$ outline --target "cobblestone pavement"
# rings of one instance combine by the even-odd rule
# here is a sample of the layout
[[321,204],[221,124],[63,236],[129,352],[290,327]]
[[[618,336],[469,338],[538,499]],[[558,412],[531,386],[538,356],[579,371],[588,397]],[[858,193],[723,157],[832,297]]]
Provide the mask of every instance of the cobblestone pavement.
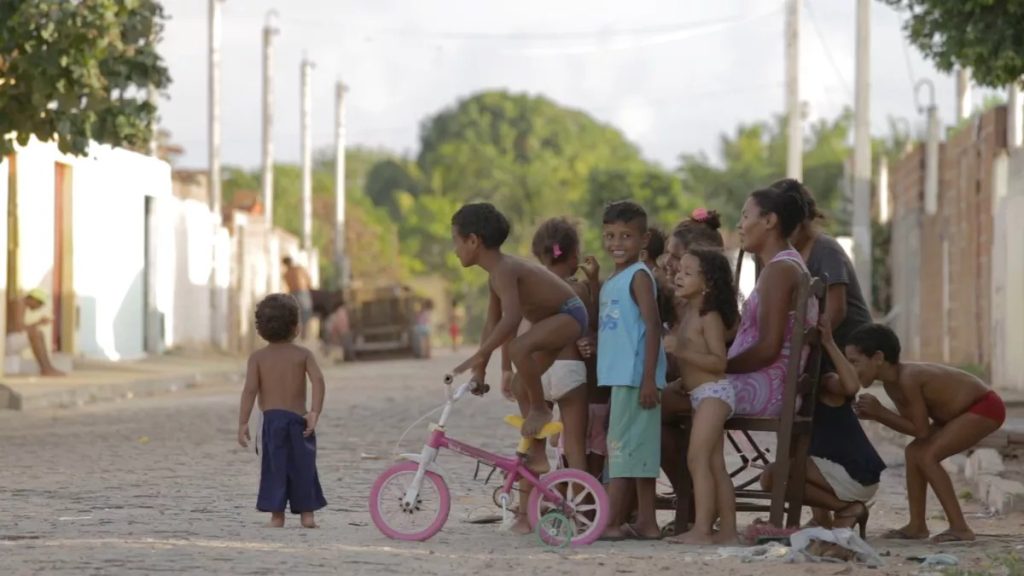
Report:
[[[366,502],[372,480],[389,465],[399,435],[419,417],[443,401],[439,378],[457,360],[452,356],[427,361],[399,360],[350,364],[328,371],[327,405],[318,430],[320,475],[330,505],[318,515],[320,530],[304,530],[292,516],[284,531],[261,527],[269,518],[254,509],[258,476],[257,456],[236,446],[237,386],[211,386],[167,396],[42,414],[0,413],[0,574],[435,574],[520,573],[600,574],[705,570],[721,574],[750,574],[752,566],[735,559],[716,559],[715,551],[639,542],[600,543],[583,550],[547,551],[535,537],[517,537],[501,532],[497,525],[473,525],[466,520],[499,512],[490,502],[492,487],[473,481],[474,462],[448,454],[440,462],[448,470],[453,501],[451,515],[443,531],[427,543],[399,543],[382,537],[369,519]],[[512,408],[495,393],[484,399],[469,398],[458,407],[449,428],[451,434],[498,452],[510,452],[517,434],[499,421]],[[990,534],[981,545],[951,549],[967,563],[980,563],[989,555],[1014,550],[1022,529],[1020,515],[997,519],[971,518],[979,533]],[[888,471],[868,530],[874,534],[898,525],[906,513],[900,467]],[[922,545],[906,547],[871,541],[892,554],[886,573],[912,573],[907,554],[939,551]],[[413,427],[401,448],[418,451],[427,420]],[[758,563],[758,573],[791,574],[793,569],[777,561]],[[799,570],[833,575],[836,567],[803,565]]]

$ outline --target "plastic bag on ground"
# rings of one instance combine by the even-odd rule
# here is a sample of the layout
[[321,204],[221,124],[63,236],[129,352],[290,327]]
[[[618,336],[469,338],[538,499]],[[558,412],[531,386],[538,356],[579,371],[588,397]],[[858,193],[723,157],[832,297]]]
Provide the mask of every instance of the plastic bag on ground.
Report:
[[882,559],[875,550],[857,535],[853,530],[846,528],[841,528],[830,530],[818,527],[814,527],[801,530],[790,536],[791,551],[787,560],[792,561],[806,560],[828,562],[847,562],[851,561],[873,567],[877,567],[883,564]]

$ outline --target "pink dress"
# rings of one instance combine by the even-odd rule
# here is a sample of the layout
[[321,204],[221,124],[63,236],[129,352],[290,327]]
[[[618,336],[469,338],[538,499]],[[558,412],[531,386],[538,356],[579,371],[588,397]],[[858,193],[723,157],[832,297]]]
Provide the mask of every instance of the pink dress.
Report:
[[[790,346],[792,338],[795,314],[790,311],[782,348],[779,355],[773,363],[757,371],[741,374],[727,374],[727,378],[734,388],[736,403],[734,415],[773,417],[780,415],[782,408],[782,397],[787,364],[791,353]],[[752,346],[759,338],[759,324],[758,313],[761,288],[759,284],[743,305],[740,325],[736,336],[727,356],[731,359]],[[795,262],[802,270],[808,271],[799,253],[791,249],[779,253],[770,261],[789,260]],[[816,298],[809,299],[805,328],[816,325],[818,317],[818,307]],[[806,361],[808,350],[806,346],[802,351],[801,368]]]

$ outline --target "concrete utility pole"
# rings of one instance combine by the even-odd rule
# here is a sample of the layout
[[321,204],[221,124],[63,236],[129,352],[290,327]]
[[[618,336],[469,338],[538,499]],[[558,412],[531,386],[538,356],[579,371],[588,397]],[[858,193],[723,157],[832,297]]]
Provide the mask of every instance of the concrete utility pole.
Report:
[[220,163],[221,131],[220,111],[221,107],[221,82],[220,78],[221,64],[220,48],[221,42],[221,5],[224,0],[209,0],[209,117],[208,121],[209,137],[209,171],[208,175],[209,197],[209,205],[214,217],[219,219],[221,215],[221,167]]
[[1021,147],[1024,139],[1024,116],[1022,108],[1021,83],[1024,79],[1022,78],[1010,85],[1008,89],[1007,146],[1011,148]]
[[802,136],[802,112],[800,103],[799,82],[799,46],[800,0],[787,0],[785,43],[786,57],[786,99],[788,148],[787,153],[787,176],[802,181],[802,155],[803,151]]
[[348,261],[346,257],[345,244],[346,228],[345,224],[346,202],[345,177],[345,150],[346,146],[345,107],[345,94],[347,87],[339,80],[336,84],[335,153],[335,170],[336,204],[334,253],[338,288],[343,289],[348,286]]
[[[925,184],[924,207],[926,215],[932,216],[937,213],[939,174],[939,147],[941,136],[941,129],[935,97],[935,90],[934,85],[929,79],[923,79],[918,81],[915,87],[915,98],[917,99],[919,112],[927,115],[927,137],[925,151]],[[927,87],[929,91],[929,98],[927,107],[920,102],[919,91],[920,87]]]
[[221,5],[224,0],[209,0],[209,87],[209,116],[208,120],[209,138],[209,155],[208,178],[209,204],[213,226],[211,248],[211,263],[209,281],[210,303],[210,343],[214,348],[219,348],[224,329],[218,320],[220,316],[216,278],[217,251],[216,246],[217,231],[222,223],[221,190],[221,166],[220,162],[221,134],[220,111],[221,106],[220,83],[221,59],[220,55],[221,35]]
[[265,223],[268,231],[273,228],[273,133],[273,39],[280,31],[273,25],[272,20],[278,16],[276,10],[271,10],[267,12],[263,33],[263,58],[262,131],[262,192]]
[[302,245],[304,250],[309,251],[312,247],[312,152],[311,119],[311,72],[314,64],[304,57],[301,64],[301,146],[302,180]]
[[856,273],[862,286],[867,286],[864,295],[870,309],[871,303],[872,269],[872,252],[870,208],[871,204],[871,158],[869,101],[870,97],[869,77],[870,71],[870,0],[857,0],[856,35],[855,137],[853,168],[853,193],[854,199],[853,232]]
[[956,88],[957,92],[956,105],[956,116],[957,122],[970,117],[972,113],[972,97],[970,79],[971,74],[969,68],[957,68]]

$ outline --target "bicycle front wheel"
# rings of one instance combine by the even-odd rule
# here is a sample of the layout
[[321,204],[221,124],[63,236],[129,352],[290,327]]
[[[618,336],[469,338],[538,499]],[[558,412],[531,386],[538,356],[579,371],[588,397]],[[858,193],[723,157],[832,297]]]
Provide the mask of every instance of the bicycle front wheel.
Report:
[[408,541],[425,541],[440,531],[449,516],[450,508],[450,494],[444,479],[434,472],[426,471],[417,499],[411,507],[404,507],[403,502],[408,487],[412,484],[419,467],[418,463],[409,461],[396,464],[381,474],[374,483],[369,498],[369,508],[372,520],[378,529],[389,538]]

